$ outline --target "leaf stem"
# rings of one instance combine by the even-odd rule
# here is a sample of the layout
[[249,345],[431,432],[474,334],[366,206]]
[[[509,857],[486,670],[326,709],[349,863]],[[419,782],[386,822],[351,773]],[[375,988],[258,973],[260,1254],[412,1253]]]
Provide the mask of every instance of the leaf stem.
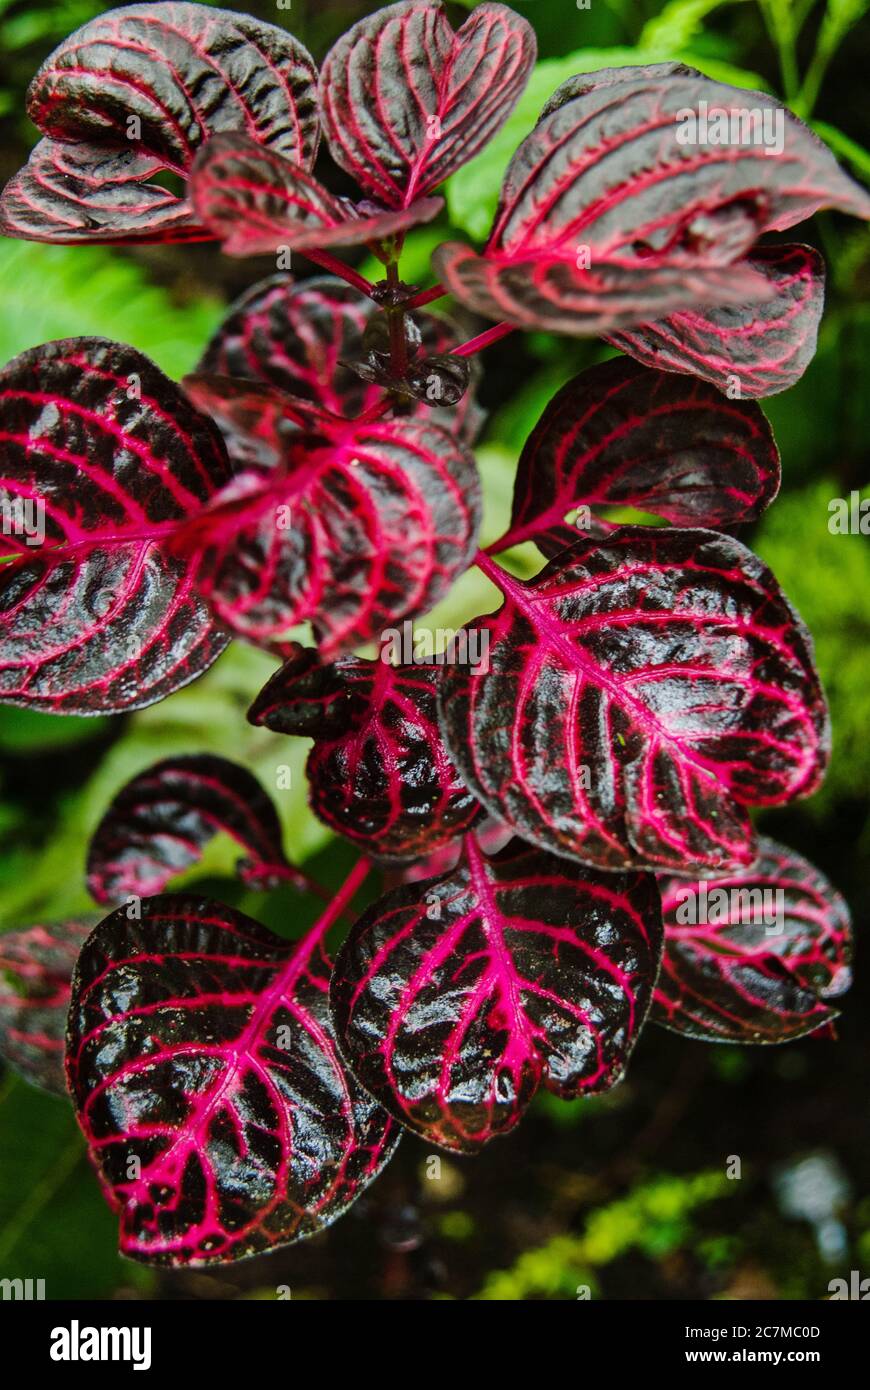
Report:
[[304,940],[306,950],[310,950],[312,943],[323,939],[335,923],[350,906],[355,895],[364,882],[372,868],[371,862],[362,856],[356,863],[342,885]]
[[485,331],[467,342],[456,347],[451,350],[452,355],[463,357],[472,356],[515,330],[516,325],[506,322],[502,322]]
[[379,400],[375,402],[354,419],[354,424],[366,424],[374,422],[381,418],[393,408],[394,402],[390,392],[385,391]]
[[411,310],[423,307],[428,304],[436,300],[446,296],[449,292],[444,286],[439,283],[426,290],[421,291],[406,301],[405,306],[406,310]]
[[506,571],[499,565],[483,550],[477,550],[473,563],[501,590],[505,593],[505,581],[511,579]]
[[310,261],[328,272],[337,276],[369,297],[374,299],[372,283],[352,268],[330,253],[309,248],[300,252]]
[[[396,302],[388,303],[385,309],[388,317],[390,344],[390,369],[393,377],[399,381],[404,380],[407,369],[407,348],[405,332],[405,308],[396,294]],[[399,284],[398,263],[394,258],[386,265],[387,283],[391,290],[398,291]]]

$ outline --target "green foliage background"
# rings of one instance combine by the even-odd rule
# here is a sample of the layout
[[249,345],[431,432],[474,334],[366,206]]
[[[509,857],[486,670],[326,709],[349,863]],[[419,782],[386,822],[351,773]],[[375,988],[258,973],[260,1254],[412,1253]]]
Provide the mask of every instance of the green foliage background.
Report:
[[[295,1297],[575,1298],[581,1286],[595,1297],[824,1297],[828,1278],[870,1259],[870,1186],[866,1108],[867,987],[860,981],[847,1001],[840,1044],[811,1040],[786,1049],[706,1049],[648,1029],[625,1084],[603,1100],[565,1105],[543,1098],[518,1134],[469,1165],[443,1160],[440,1179],[427,1178],[425,1146],[409,1138],[361,1211],[312,1243],[220,1274],[157,1275],[116,1257],[113,1218],[101,1198],[68,1107],[8,1074],[0,1078],[0,1277],[47,1277],[49,1296],[273,1297],[276,1284],[291,1283]],[[783,493],[750,538],[810,624],[832,709],[836,743],[828,782],[810,803],[766,817],[766,828],[813,857],[849,896],[860,931],[866,924],[870,700],[870,546],[866,537],[830,535],[828,503],[866,486],[870,407],[865,373],[870,332],[870,240],[865,229],[825,214],[798,231],[823,249],[829,265],[828,303],[817,356],[798,387],[764,403],[783,455]],[[870,52],[865,0],[590,0],[515,0],[538,31],[541,59],[519,106],[492,144],[449,182],[445,218],[409,236],[403,278],[426,284],[430,249],[448,237],[483,240],[508,158],[555,87],[573,73],[677,57],[724,81],[778,93],[823,136],[856,177],[870,178],[865,82]],[[279,802],[290,855],[333,883],[350,861],[307,810],[303,768],[307,744],[250,727],[244,711],[275,665],[261,652],[236,643],[206,677],[156,707],[118,719],[56,718],[0,706],[0,929],[92,907],[82,883],[87,838],[115,791],[141,768],[173,752],[216,751],[254,770]],[[226,262],[210,247],[114,250],[40,246],[0,240],[0,361],[49,338],[92,333],[133,343],[175,378],[192,368],[228,300],[273,268],[266,262]],[[487,497],[487,535],[495,536],[509,506],[513,467],[523,441],[555,389],[585,366],[611,354],[603,343],[511,335],[487,354],[483,400],[491,413],[479,453]],[[35,5],[0,0],[0,175],[12,174],[35,136],[24,114],[23,91],[38,62],[71,29],[108,6],[84,0]],[[811,1226],[784,1216],[773,1195],[776,1173],[815,1151],[847,1184],[837,1215],[847,1244],[836,1269],[822,1259]],[[291,895],[253,896],[232,882],[233,847],[216,842],[196,879],[284,933],[298,935],[311,910]],[[340,31],[376,5],[298,0],[285,12],[266,1],[240,6],[294,30],[319,58]],[[492,605],[489,582],[471,572],[431,617],[432,626],[453,627]],[[746,1157],[741,1182],[724,1179],[726,1155]],[[518,569],[533,572],[534,553],[516,553]],[[292,770],[292,791],[276,791],[284,767]],[[473,2],[450,6],[458,23]]]

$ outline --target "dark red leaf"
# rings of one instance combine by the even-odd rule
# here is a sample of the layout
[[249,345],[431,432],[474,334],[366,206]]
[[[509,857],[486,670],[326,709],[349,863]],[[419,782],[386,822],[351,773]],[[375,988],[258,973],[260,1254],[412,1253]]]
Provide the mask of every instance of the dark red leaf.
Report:
[[[870,197],[841,171],[827,148],[795,117],[768,97],[720,84],[675,64],[614,70],[575,79],[559,90],[509,165],[494,226],[483,258],[456,244],[440,248],[435,257],[442,278],[457,297],[483,313],[524,326],[580,333],[609,333],[704,305],[746,304],[777,296],[777,284],[745,262],[735,265],[763,232],[787,228],[823,207],[833,206],[866,218],[870,215]],[[782,122],[782,152],[771,156],[759,139],[726,144],[685,142],[687,119],[704,109],[737,116],[748,110]],[[748,130],[764,135],[761,123]]]
[[611,342],[647,365],[673,372],[687,372],[706,379],[728,393],[753,398],[768,396],[787,389],[799,380],[815,353],[817,333],[824,302],[825,264],[816,249],[801,245],[759,247],[746,259],[752,269],[766,276],[776,292],[773,297],[758,305],[687,309],[659,323],[651,323],[610,337]]
[[64,1040],[70,1000],[70,981],[79,950],[100,917],[92,916],[0,933],[0,1055],[31,1083],[58,1094],[66,1095],[63,1061]]
[[[181,385],[198,410],[216,423],[223,434],[229,455],[238,475],[252,471],[258,475],[279,466],[291,447],[291,438],[301,431],[316,432],[325,426],[327,418],[319,408],[308,401],[293,397],[264,383],[209,374],[192,374],[183,378]],[[242,482],[230,485],[233,492],[242,486]]]
[[281,28],[230,11],[172,1],[158,5],[131,5],[97,16],[65,40],[39,69],[28,91],[28,114],[45,137],[36,147],[28,165],[10,181],[0,204],[0,229],[7,235],[45,241],[173,241],[208,238],[210,233],[197,224],[187,201],[146,180],[163,169],[185,177],[198,149],[211,134],[243,129],[249,137],[308,168],[313,162],[319,138],[315,65],[303,46]]
[[343,416],[356,416],[379,399],[380,391],[369,387],[343,363],[362,356],[364,331],[378,307],[367,295],[333,276],[318,276],[295,283],[288,275],[275,275],[253,286],[233,304],[201,357],[197,372],[259,381]]
[[0,700],[66,713],[107,713],[139,708],[162,698],[205,671],[228,642],[195,588],[200,567],[196,554],[170,548],[169,541],[229,478],[229,464],[219,430],[193,408],[181,390],[136,350],[100,339],[78,338],[47,344],[23,353],[0,372],[0,439],[3,445],[0,496],[5,508],[32,506],[44,519],[44,539],[6,536],[6,546],[16,557],[0,569]]
[[473,457],[444,428],[414,418],[359,424],[348,421],[324,422],[321,433],[290,435],[281,467],[236,479],[225,494],[231,544],[221,536],[219,511],[215,513],[209,576],[203,583],[218,616],[236,631],[259,642],[281,635],[298,622],[312,620],[324,657],[329,659],[375,637],[404,617],[428,610],[466,568],[474,551],[481,507],[479,483]]
[[443,206],[442,198],[419,199],[406,208],[394,211],[366,204],[355,205],[332,195],[305,169],[240,133],[216,136],[201,149],[194,163],[190,184],[190,196],[198,220],[220,239],[225,254],[242,257],[310,247],[320,248],[377,241],[435,217]]
[[[281,412],[272,415],[272,397],[256,410],[245,431],[229,426],[217,386],[203,381],[203,373],[256,381],[290,394],[296,401],[305,400],[337,416],[354,417],[376,404],[382,395],[379,385],[366,382],[353,367],[367,357],[372,327],[380,318],[377,304],[370,297],[333,276],[316,277],[295,283],[286,275],[277,275],[255,285],[234,304],[204,353],[196,375],[183,383],[202,410],[205,404],[225,431],[231,458],[246,463],[281,454]],[[409,355],[446,353],[461,342],[460,331],[450,320],[427,312],[407,316]],[[431,416],[437,423],[455,425],[463,439],[472,440],[482,417],[474,402],[474,389],[469,389],[455,410],[428,402],[412,413]],[[403,413],[403,403],[397,403],[398,414]]]
[[652,267],[644,269],[596,261],[587,269],[578,267],[568,248],[555,252],[534,250],[528,257],[479,255],[468,246],[447,242],[433,252],[433,266],[451,294],[478,313],[528,329],[589,336],[608,335],[621,328],[634,326],[642,318],[652,320],[701,303],[741,305],[766,299],[771,291],[767,281],[744,263],[728,267]]
[[728,399],[705,382],[647,369],[624,357],[591,367],[565,385],[551,401],[521,453],[515,484],[511,526],[503,545],[539,538],[541,533],[555,527],[561,548],[578,540],[577,529],[562,524],[568,513],[581,506],[591,510],[580,514],[578,525],[593,522],[599,535],[614,527],[590,511],[595,507],[621,505],[653,513],[677,525],[723,528],[756,519],[777,493],[780,475],[779,458],[770,427],[760,408],[753,403]]
[[652,875],[600,874],[515,842],[493,858],[484,856],[471,835],[458,865],[439,878],[397,888],[367,909],[338,953],[331,989],[333,1015],[341,1047],[360,1080],[401,1122],[446,1148],[470,1152],[514,1127],[540,1084],[565,1099],[605,1090],[620,1080],[649,1007],[661,953],[662,931],[658,893]]
[[399,1138],[398,1128],[343,1068],[334,1039],[327,999],[329,968],[317,929],[298,944],[284,941],[234,909],[190,896],[169,895],[143,900],[141,920],[129,920],[123,908],[108,916],[88,940],[74,975],[67,1050],[68,1079],[83,1131],[120,1216],[120,1249],[128,1257],[162,1265],[206,1264],[244,1258],[313,1234],[339,1217],[389,1159]]
[[793,1040],[830,1023],[838,1014],[829,1002],[847,991],[851,982],[851,927],[847,905],[822,874],[803,857],[772,840],[759,839],[759,857],[755,865],[709,882],[659,876],[666,932],[665,950],[651,1017],[672,1030],[697,1039],[716,1042],[773,1043]]
[[434,664],[392,666],[388,661],[347,658],[329,667],[312,660],[312,653],[302,650],[268,682],[248,713],[251,721],[281,733],[315,736],[307,767],[312,808],[322,821],[381,860],[417,858],[447,843],[481,817],[481,808],[461,780],[442,743],[437,720],[436,690],[441,668]]
[[473,624],[489,633],[488,671],[476,673],[457,664],[445,670],[439,689],[442,727],[452,757],[466,782],[491,813],[539,846],[604,867],[718,868],[751,863],[756,850],[746,805],[775,805],[816,789],[830,750],[827,710],[813,665],[810,637],[768,569],[738,541],[707,531],[625,526],[602,541],[579,541],[525,584],[486,561],[481,563],[506,595],[500,611]]
[[146,180],[163,170],[161,161],[132,147],[121,149],[62,143],[45,137],[37,144],[25,166],[7,184],[0,199],[0,231],[3,235],[45,242],[121,242],[132,243],[200,241],[212,235],[195,223],[188,203],[164,187]]
[[221,757],[207,754],[167,759],[151,766],[127,783],[115,797],[92,837],[88,858],[88,887],[93,897],[103,905],[121,901],[129,895],[148,896],[161,892],[172,879],[200,861],[205,845],[220,831],[229,835],[249,854],[237,867],[246,884],[258,889],[295,876],[284,855],[282,830],[274,804],[255,777],[243,767]]
[[480,4],[454,35],[439,0],[413,0],[381,9],[358,22],[333,46],[322,67],[320,95],[324,128],[333,158],[361,187],[388,207],[404,207],[437,187],[481,149],[506,120],[526,84],[536,57],[535,34],[528,22],[504,5]]

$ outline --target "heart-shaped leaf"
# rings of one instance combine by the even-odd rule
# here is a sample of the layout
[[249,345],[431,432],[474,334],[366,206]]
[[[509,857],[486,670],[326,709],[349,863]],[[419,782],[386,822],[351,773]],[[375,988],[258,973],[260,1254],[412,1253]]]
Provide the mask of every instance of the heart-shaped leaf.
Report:
[[469,835],[459,864],[441,877],[395,889],[366,910],[339,951],[331,987],[332,1010],[341,1047],[361,1081],[404,1124],[446,1148],[470,1152],[514,1127],[540,1084],[565,1099],[605,1090],[620,1080],[648,1009],[661,955],[662,931],[658,893],[652,875],[597,874],[515,841],[494,858],[486,857]]
[[815,353],[818,328],[824,303],[825,264],[815,248],[801,245],[760,246],[746,259],[752,269],[766,276],[776,293],[761,304],[686,309],[668,319],[609,336],[611,342],[647,365],[673,372],[687,372],[705,379],[732,395],[751,398],[765,397],[786,390],[799,380]]
[[666,932],[665,951],[650,1018],[688,1037],[717,1042],[774,1043],[791,1041],[831,1022],[838,1014],[829,1002],[846,992],[851,982],[851,926],[847,905],[823,875],[803,857],[772,840],[760,838],[758,860],[749,868],[709,881],[659,876]]
[[[195,374],[183,383],[199,407],[214,415],[225,432],[230,457],[245,464],[262,457],[262,447],[276,460],[282,450],[280,417],[270,420],[268,408],[255,411],[246,430],[228,429],[219,384],[203,382],[203,375],[248,379],[274,388],[338,416],[351,417],[361,414],[381,400],[381,386],[363,379],[356,368],[367,360],[373,326],[379,320],[378,307],[372,298],[335,277],[319,276],[294,283],[286,274],[268,278],[251,288],[233,305],[205,351]],[[447,353],[461,342],[460,330],[448,319],[426,312],[406,316],[407,355]],[[438,423],[456,425],[462,438],[471,441],[479,426],[481,414],[474,402],[474,390],[469,388],[456,408],[439,407],[430,399],[420,408],[397,401],[396,412],[431,416]]]
[[[331,666],[321,665],[309,651],[301,651],[269,680],[248,713],[250,721],[285,734],[314,735],[315,743],[307,762],[311,807],[324,822],[381,860],[417,858],[449,842],[481,817],[481,807],[463,783],[446,752],[438,729],[436,691],[441,668],[436,664],[391,665],[388,659],[347,658]],[[397,631],[391,639],[399,646],[404,635]]]
[[164,169],[185,178],[200,146],[218,131],[244,130],[250,138],[309,169],[319,141],[315,65],[305,48],[282,28],[225,10],[171,0],[160,5],[131,5],[97,16],[66,39],[42,65],[28,91],[28,115],[44,135],[26,167],[8,184],[0,204],[0,229],[7,235],[45,241],[171,241],[208,238],[212,233],[197,225],[188,201],[147,180]]
[[229,255],[241,257],[268,254],[277,251],[375,242],[435,217],[444,205],[441,198],[420,199],[403,209],[393,210],[366,204],[355,205],[332,195],[305,169],[242,134],[216,135],[197,155],[191,176],[190,195],[198,220],[222,241],[222,249]]
[[387,1162],[400,1136],[396,1125],[345,1071],[334,1040],[327,999],[329,968],[317,928],[299,944],[285,941],[235,910],[194,897],[169,895],[143,900],[141,920],[130,920],[123,908],[107,917],[85,944],[74,976],[67,1049],[68,1082],[93,1157],[120,1213],[120,1249],[128,1257],[162,1265],[206,1264],[248,1257],[314,1233],[338,1218]]
[[72,973],[80,948],[100,918],[94,916],[3,932],[0,936],[0,1055],[31,1083],[57,1094],[66,1095],[63,1055]]
[[323,65],[319,92],[325,133],[334,159],[361,187],[388,207],[404,207],[437,187],[481,149],[506,120],[526,84],[536,57],[535,34],[528,22],[504,5],[487,3],[478,6],[455,35],[438,0],[415,0],[382,8],[358,22],[334,45]]
[[0,372],[0,504],[20,525],[3,538],[14,558],[0,568],[0,700],[59,712],[89,714],[140,708],[164,697],[205,671],[228,642],[195,587],[200,565],[195,552],[174,548],[178,533],[229,478],[229,463],[220,433],[148,359],[133,349],[100,339],[80,338],[50,343],[21,354]]
[[622,505],[653,513],[677,525],[722,528],[756,519],[777,493],[780,475],[779,457],[768,422],[756,404],[726,398],[705,382],[647,369],[624,357],[591,367],[568,383],[550,402],[521,453],[515,484],[511,528],[500,545],[506,546],[550,532],[561,549],[577,540],[577,529],[563,524],[568,513],[581,506],[577,523],[602,534],[614,527],[591,512],[592,507]]
[[[346,421],[323,422],[320,434],[291,434],[281,467],[235,480],[227,494],[232,541],[222,539],[217,510],[206,590],[219,617],[236,631],[259,641],[283,634],[297,622],[312,620],[324,657],[333,658],[382,633],[406,616],[428,610],[449,588],[454,578],[465,570],[474,552],[481,508],[480,488],[473,457],[444,428],[415,418],[362,423]],[[247,507],[250,520],[239,519],[238,508]]]
[[296,877],[284,855],[282,830],[275,806],[254,776],[243,767],[221,757],[207,754],[166,759],[146,769],[127,783],[115,797],[91,839],[87,867],[88,890],[102,905],[121,901],[129,895],[148,896],[160,893],[172,879],[198,862],[207,843],[220,831],[229,835],[249,854],[237,867],[244,882],[257,889]]
[[829,748],[827,710],[813,665],[809,635],[766,567],[739,542],[709,531],[624,527],[602,541],[579,541],[525,584],[487,560],[480,564],[506,595],[500,611],[473,624],[489,634],[487,671],[455,665],[445,670],[438,690],[442,724],[450,754],[465,780],[490,812],[536,845],[604,867],[729,867],[752,862],[756,850],[746,806],[777,804],[812,791],[821,779]]
[[367,386],[345,363],[362,356],[365,330],[378,307],[369,296],[333,276],[318,276],[296,282],[286,275],[275,275],[251,287],[230,308],[198,363],[197,372],[262,382],[344,417],[356,416],[379,399],[380,391]]
[[[746,304],[777,297],[777,285],[749,263],[739,261],[763,232],[787,228],[822,207],[833,206],[866,218],[870,215],[870,197],[844,174],[822,142],[771,98],[718,83],[667,63],[651,68],[613,70],[568,82],[556,94],[508,167],[492,232],[483,257],[453,243],[439,249],[435,258],[443,280],[456,296],[482,313],[525,326],[579,333],[608,333],[704,305]],[[707,126],[719,112],[729,130],[724,143]]]

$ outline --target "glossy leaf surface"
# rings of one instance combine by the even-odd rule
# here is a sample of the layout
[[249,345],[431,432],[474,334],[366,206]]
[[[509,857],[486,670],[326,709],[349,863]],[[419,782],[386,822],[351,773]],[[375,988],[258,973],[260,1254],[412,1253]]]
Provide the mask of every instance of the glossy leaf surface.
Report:
[[229,640],[197,591],[200,563],[195,549],[176,546],[177,537],[229,477],[229,463],[220,433],[150,361],[135,350],[100,339],[80,338],[50,343],[21,354],[0,372],[0,500],[22,527],[3,539],[15,557],[0,570],[0,700],[56,712],[90,714],[140,708],[164,697],[206,670]]
[[829,746],[827,710],[813,665],[809,635],[765,566],[737,541],[709,531],[623,527],[603,541],[585,540],[564,551],[530,582],[517,581],[487,561],[487,570],[506,595],[500,611],[474,623],[489,632],[489,670],[477,674],[459,665],[446,669],[439,690],[442,725],[450,752],[467,784],[492,813],[534,844],[603,867],[726,867],[750,863],[756,854],[747,805],[774,805],[813,791],[823,774]]
[[799,380],[815,354],[818,329],[824,303],[825,265],[818,251],[806,245],[757,247],[747,259],[751,269],[765,275],[775,291],[774,296],[756,305],[687,309],[663,321],[646,325],[611,336],[611,342],[648,366],[674,372],[687,372],[705,379],[733,397],[738,391],[741,398],[760,398],[787,390]]
[[662,930],[658,892],[651,875],[603,875],[515,842],[493,858],[485,857],[470,836],[459,864],[441,877],[401,887],[383,897],[363,914],[338,954],[331,989],[332,1008],[341,1045],[360,1079],[402,1122],[444,1147],[470,1152],[514,1127],[540,1084],[565,1099],[603,1091],[620,1080],[649,1005],[661,953]]
[[161,892],[172,879],[198,862],[208,841],[220,831],[231,836],[248,854],[237,866],[242,879],[253,888],[269,887],[294,875],[283,854],[281,825],[273,802],[250,772],[225,758],[207,754],[165,759],[136,776],[115,796],[91,839],[87,868],[89,892],[102,904],[118,903],[130,895],[150,896]]
[[770,839],[760,839],[758,862],[743,871],[703,882],[659,876],[666,932],[665,950],[651,1017],[666,1027],[690,1037],[713,1042],[772,1043],[791,1041],[831,1022],[838,1012],[832,1003],[850,987],[851,929],[847,905],[825,877],[803,857]]
[[322,66],[320,94],[325,132],[334,158],[368,194],[390,207],[404,207],[434,189],[480,150],[506,120],[528,80],[536,55],[535,34],[526,20],[502,4],[482,3],[454,34],[440,3],[413,0],[383,8],[357,22],[333,47]]
[[67,1056],[70,1087],[91,1152],[119,1211],[121,1251],[128,1257],[162,1265],[205,1264],[240,1259],[313,1234],[339,1217],[390,1158],[399,1129],[346,1072],[337,1052],[327,1005],[329,967],[316,932],[300,943],[288,943],[235,910],[191,896],[170,895],[143,900],[141,920],[130,920],[120,908],[96,929],[81,955],[74,979]]
[[[841,171],[823,143],[770,97],[717,83],[677,64],[614,69],[571,80],[557,92],[508,167],[494,226],[483,257],[453,243],[439,249],[435,259],[442,277],[456,297],[483,313],[527,327],[579,333],[609,333],[703,305],[754,304],[777,297],[778,286],[749,262],[742,261],[762,233],[787,227],[830,205],[864,218],[870,217],[870,197]],[[720,142],[700,120],[705,110],[727,117],[728,141]]]
[[224,253],[235,256],[265,255],[276,251],[368,243],[383,239],[436,216],[443,204],[441,199],[419,199],[405,209],[393,210],[336,198],[304,168],[238,132],[214,137],[198,154],[193,167],[190,195],[198,220],[222,241]]
[[[184,382],[196,404],[213,414],[225,432],[231,458],[241,462],[277,460],[282,451],[286,416],[278,399],[272,396],[250,410],[247,420],[231,418],[222,399],[226,389],[214,377],[255,381],[338,416],[354,417],[377,404],[383,395],[379,382],[360,370],[370,362],[372,354],[383,350],[377,304],[367,295],[333,276],[318,276],[295,282],[286,275],[276,275],[252,287],[233,305],[203,354],[196,373]],[[474,399],[474,363],[471,385],[456,407],[439,406],[424,374],[424,402],[397,400],[394,408],[397,417],[413,413],[440,424],[457,427],[463,440],[472,440],[482,420]],[[431,354],[446,354],[461,341],[461,330],[446,317],[420,311],[406,317],[407,354],[412,361]]]
[[712,386],[698,380],[645,368],[621,357],[592,367],[568,383],[551,401],[522,451],[516,477],[509,542],[536,538],[554,528],[561,548],[578,538],[577,530],[563,524],[567,514],[582,505],[581,520],[603,533],[614,528],[590,508],[621,505],[656,514],[676,525],[724,528],[756,519],[777,493],[780,474],[779,457],[768,422],[759,407],[750,402],[728,399]]
[[214,529],[207,590],[218,617],[237,632],[259,640],[280,636],[295,624],[311,618],[324,658],[331,659],[380,634],[405,616],[429,609],[467,566],[473,554],[481,511],[480,488],[473,457],[444,428],[414,418],[358,424],[347,421],[321,422],[289,436],[282,464],[268,472],[257,470],[235,480],[224,496],[232,539],[231,548],[222,542],[219,528]]
[[441,667],[431,664],[393,666],[386,660],[345,659],[330,667],[311,662],[311,654],[304,651],[272,677],[253,705],[248,718],[280,733],[315,735],[315,743],[307,763],[311,808],[328,825],[380,860],[417,858],[447,843],[481,817],[481,807],[461,780],[444,747],[438,726],[436,692]]
[[67,38],[41,66],[28,91],[28,115],[44,136],[27,164],[6,188],[0,207],[0,228],[5,234],[47,241],[171,241],[207,238],[212,234],[197,224],[185,197],[147,180],[166,170],[185,178],[200,145],[218,132],[243,129],[252,140],[307,168],[314,162],[319,136],[316,92],[317,72],[307,50],[285,30],[244,15],[208,6],[171,1],[158,5],[130,5],[99,15]]

